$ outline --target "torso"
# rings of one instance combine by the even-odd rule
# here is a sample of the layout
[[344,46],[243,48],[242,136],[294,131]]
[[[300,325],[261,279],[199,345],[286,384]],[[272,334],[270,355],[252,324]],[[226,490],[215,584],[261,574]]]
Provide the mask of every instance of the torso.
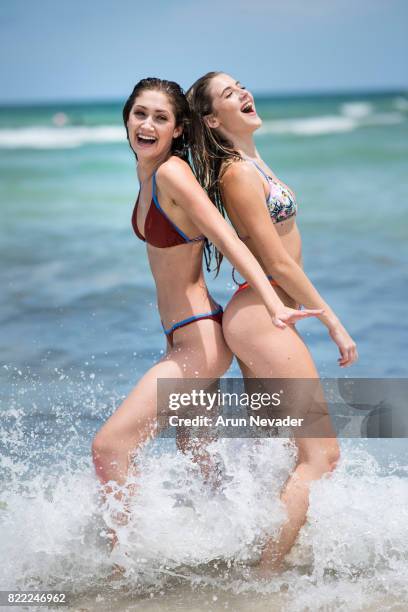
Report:
[[[146,181],[140,192],[132,214],[132,225],[137,237],[145,241],[151,270],[156,284],[158,306],[161,318],[165,327],[169,327],[174,323],[197,313],[212,309],[216,303],[210,298],[206,285],[202,268],[202,258],[204,241],[195,227],[182,209],[167,199],[160,189],[160,180],[158,176],[155,195],[153,191],[153,181]],[[184,240],[182,233],[186,238],[193,237],[191,241]],[[153,195],[160,208],[158,210]],[[181,233],[176,231],[175,226]]]
[[[256,163],[256,165],[261,174],[264,186],[265,200],[265,204],[268,209],[270,216],[275,228],[281,239],[283,245],[291,257],[303,268],[301,237],[296,221],[297,206],[295,193],[284,183],[277,178],[267,166]],[[272,270],[267,270],[257,250],[256,240],[247,235],[238,214],[236,213],[230,205],[227,209],[228,215],[235,229],[268,275],[273,275]],[[291,306],[295,306],[294,300],[281,288],[277,286],[276,290],[279,296],[286,305]]]

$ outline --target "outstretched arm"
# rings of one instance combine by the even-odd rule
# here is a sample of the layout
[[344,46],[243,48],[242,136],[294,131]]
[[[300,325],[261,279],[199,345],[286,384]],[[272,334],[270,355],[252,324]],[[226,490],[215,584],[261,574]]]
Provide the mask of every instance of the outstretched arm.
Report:
[[264,272],[256,259],[215,207],[197,181],[187,163],[178,158],[173,157],[160,167],[157,173],[157,178],[160,182],[160,186],[177,205],[182,207],[202,233],[224,254],[262,299],[276,326],[284,328],[286,323],[294,323],[299,319],[322,314],[322,310],[295,310],[286,307],[279,298],[269,282]]
[[233,209],[238,215],[247,235],[256,243],[258,252],[267,270],[285,291],[298,302],[310,308],[319,309],[323,311],[318,317],[328,329],[330,335],[339,348],[341,356],[338,363],[342,366],[349,365],[357,359],[356,345],[343,326],[334,312],[324,300],[301,268],[285,249],[267,210],[262,181],[252,164],[240,163],[230,164],[223,176],[222,183],[223,194],[227,207]]

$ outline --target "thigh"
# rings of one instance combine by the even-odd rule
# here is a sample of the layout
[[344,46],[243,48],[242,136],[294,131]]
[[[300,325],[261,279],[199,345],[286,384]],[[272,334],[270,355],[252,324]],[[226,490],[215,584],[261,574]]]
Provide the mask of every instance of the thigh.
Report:
[[[273,409],[269,407],[265,413],[258,411],[258,415],[282,418],[288,416],[295,419],[303,419],[299,428],[293,427],[293,433],[297,445],[307,454],[309,447],[308,439],[316,439],[310,444],[321,448],[326,445],[325,441],[330,446],[335,435],[317,370],[310,353],[301,337],[292,325],[282,330],[275,327],[272,323],[266,309],[262,304],[258,304],[249,296],[246,302],[242,300],[240,304],[229,302],[224,321],[224,334],[226,341],[236,356],[245,381],[245,390],[249,393],[266,391],[272,394],[277,392],[275,379],[279,379],[279,389],[283,403]],[[261,388],[256,379],[263,379]]]
[[228,367],[232,358],[231,353],[224,341],[221,326],[213,321],[203,320],[179,330],[173,347],[169,347],[165,356],[145,373],[127,397],[103,426],[101,431],[107,436],[127,446],[140,443],[152,436],[156,432],[157,418],[157,385],[158,379],[192,379],[197,377],[211,379],[220,377]]
[[223,331],[226,343],[245,368],[247,372],[251,372],[253,377],[264,378],[318,378],[318,373],[310,353],[304,342],[294,326],[288,326],[282,330],[272,324],[271,318],[266,309],[249,288],[233,298],[225,310],[223,321]]

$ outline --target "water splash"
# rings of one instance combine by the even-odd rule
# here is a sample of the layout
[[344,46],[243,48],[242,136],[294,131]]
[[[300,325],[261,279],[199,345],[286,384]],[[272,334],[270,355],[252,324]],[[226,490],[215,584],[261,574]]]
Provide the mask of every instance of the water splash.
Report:
[[[88,451],[90,439],[84,444],[82,437],[89,434],[89,418],[91,414],[100,422],[109,410],[109,402],[100,400],[94,388],[94,400],[82,411],[83,423],[76,411],[48,404],[30,415],[25,393],[14,396],[14,404],[4,411],[0,428],[2,484],[0,498],[0,539],[2,543],[1,588],[57,588],[72,593],[78,602],[90,601],[94,606],[98,597],[109,599],[114,592],[138,598],[161,598],[160,593],[169,593],[179,602],[190,592],[198,592],[205,602],[215,596],[219,604],[229,602],[235,610],[256,595],[260,611],[278,602],[289,610],[324,609],[359,609],[392,592],[402,600],[407,596],[408,480],[394,473],[386,476],[373,456],[349,443],[344,447],[341,463],[333,475],[313,484],[307,521],[289,557],[286,571],[266,582],[258,581],[254,567],[266,538],[277,534],[285,515],[278,496],[295,462],[294,447],[284,440],[217,440],[208,448],[222,467],[222,485],[216,490],[204,484],[199,468],[185,455],[176,452],[173,440],[159,439],[145,447],[138,457],[137,493],[131,500],[129,522],[118,529],[119,545],[112,554],[107,537],[111,519],[100,502],[98,485]],[[27,417],[33,425],[45,414],[58,414],[58,419],[48,419],[48,428],[55,433],[45,440],[37,436],[27,446]],[[121,580],[111,583],[107,580],[114,562],[123,565],[125,572]],[[76,388],[76,402],[84,407],[81,397],[89,397],[90,389],[83,381]],[[60,446],[55,432],[71,431],[70,443]],[[69,429],[75,418],[75,432]]]

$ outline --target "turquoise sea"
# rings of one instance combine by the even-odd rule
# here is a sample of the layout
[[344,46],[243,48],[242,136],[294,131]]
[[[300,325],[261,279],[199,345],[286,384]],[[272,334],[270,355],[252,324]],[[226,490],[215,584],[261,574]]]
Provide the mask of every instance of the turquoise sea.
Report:
[[[94,609],[110,609],[109,588],[103,589],[110,562],[105,544],[89,450],[93,434],[144,372],[160,357],[165,347],[144,245],[135,238],[129,221],[138,189],[134,163],[121,122],[121,102],[89,103],[0,108],[0,324],[1,328],[0,451],[0,588],[65,588]],[[222,496],[204,494],[192,465],[161,440],[151,444],[144,455],[140,494],[135,505],[135,525],[129,528],[129,573],[126,584],[137,610],[181,609],[188,593],[195,592],[202,609],[370,610],[408,602],[407,451],[405,440],[343,441],[343,460],[334,476],[314,486],[307,523],[291,556],[291,570],[260,589],[237,563],[250,557],[261,530],[273,530],[282,518],[278,500],[279,488],[291,466],[292,455],[280,441],[260,446],[255,479],[250,469],[248,441],[220,441],[218,447],[230,478]],[[358,343],[360,360],[351,370],[338,369],[337,350],[321,324],[311,320],[299,324],[323,377],[408,377],[406,306],[408,298],[408,92],[380,93],[255,99],[264,124],[257,136],[258,149],[275,173],[297,193],[306,272]],[[208,284],[216,300],[225,305],[234,289],[229,263],[225,262],[218,279],[208,275]],[[173,501],[181,495],[191,503],[180,507]],[[105,599],[102,608],[92,598],[98,591]],[[228,375],[240,376],[235,363]],[[251,600],[252,608],[238,607]]]

